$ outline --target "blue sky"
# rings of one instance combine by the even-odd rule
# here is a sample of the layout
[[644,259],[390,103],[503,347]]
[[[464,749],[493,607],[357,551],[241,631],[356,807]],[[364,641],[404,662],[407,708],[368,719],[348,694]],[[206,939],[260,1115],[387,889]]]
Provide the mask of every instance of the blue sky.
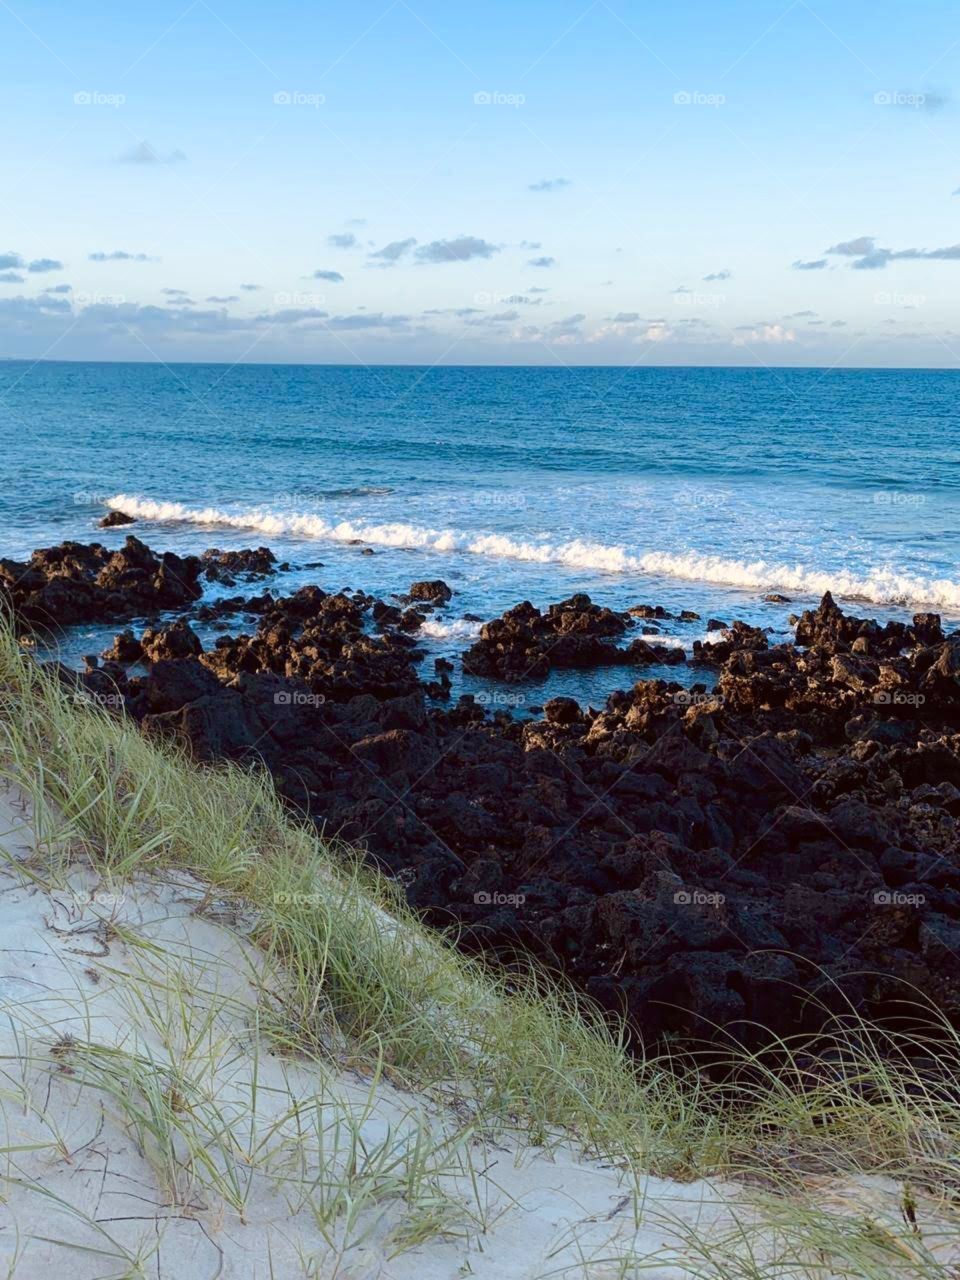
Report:
[[169,3],[0,3],[0,96],[7,124],[0,216],[0,356],[96,359],[359,361],[411,363],[960,365],[960,87],[960,30],[950,3],[772,2],[649,4],[602,0],[459,3],[355,0],[351,5],[185,0]]

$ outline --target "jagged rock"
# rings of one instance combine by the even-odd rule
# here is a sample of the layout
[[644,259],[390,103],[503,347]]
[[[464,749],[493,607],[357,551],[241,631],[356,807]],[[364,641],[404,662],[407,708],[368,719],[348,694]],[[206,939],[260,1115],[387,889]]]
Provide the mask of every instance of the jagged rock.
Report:
[[185,608],[200,597],[198,557],[180,557],[168,551],[158,556],[133,535],[128,535],[122,548],[112,551],[97,543],[87,545],[71,542],[34,552],[27,564],[0,559],[0,589],[8,598],[16,615],[22,622],[61,625],[139,616],[158,611]]
[[658,663],[668,664],[686,661],[682,650],[652,645],[638,639],[624,648],[615,643],[627,630],[628,616],[594,604],[587,595],[580,593],[551,606],[543,613],[529,602],[523,602],[482,627],[479,637],[463,656],[464,671],[475,676],[489,676],[509,681],[543,677],[551,668],[586,668],[595,666]]
[[148,628],[141,637],[140,646],[143,655],[149,662],[199,656],[203,651],[201,641],[189,624],[181,619],[167,628],[157,629]]
[[266,546],[253,549],[246,549],[225,551],[215,548],[205,551],[200,557],[203,567],[204,576],[211,581],[227,581],[229,585],[238,577],[248,580],[262,578],[275,572],[277,566],[276,557]]
[[411,601],[426,601],[436,603],[447,603],[452,597],[453,592],[449,586],[441,580],[415,582],[411,586],[408,594]]
[[135,636],[132,630],[127,629],[115,636],[112,646],[102,652],[101,657],[109,661],[113,661],[128,665],[140,662],[143,657],[143,651],[141,643]]

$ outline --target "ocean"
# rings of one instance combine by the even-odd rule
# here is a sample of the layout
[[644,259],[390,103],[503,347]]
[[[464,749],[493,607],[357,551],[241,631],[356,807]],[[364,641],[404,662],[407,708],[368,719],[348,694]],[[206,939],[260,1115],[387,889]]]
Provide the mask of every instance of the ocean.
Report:
[[[881,619],[930,610],[960,620],[960,374],[950,371],[813,369],[384,367],[63,363],[0,363],[0,433],[7,482],[0,487],[0,555],[18,558],[68,538],[120,545],[128,529],[99,530],[96,522],[111,508],[137,517],[131,531],[155,548],[188,552],[266,544],[293,567],[273,587],[285,591],[312,580],[328,589],[359,588],[388,597],[422,578],[444,578],[457,594],[426,627],[428,658],[459,653],[484,620],[525,599],[542,606],[580,590],[617,609],[645,602],[700,613],[703,623],[664,624],[662,642],[689,645],[705,635],[708,616],[771,627],[771,639],[790,637],[789,614],[815,604],[827,588],[854,611]],[[562,690],[596,703],[626,677],[614,671],[554,675],[543,694]],[[88,627],[62,641],[68,658],[97,647],[102,633]],[[762,601],[770,592],[790,597],[787,604]]]

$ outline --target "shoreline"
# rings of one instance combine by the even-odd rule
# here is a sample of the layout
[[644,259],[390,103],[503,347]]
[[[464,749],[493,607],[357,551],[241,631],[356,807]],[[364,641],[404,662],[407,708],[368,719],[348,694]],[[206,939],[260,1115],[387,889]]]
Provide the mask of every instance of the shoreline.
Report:
[[[75,678],[78,693],[134,717],[148,732],[181,737],[201,759],[257,760],[267,766],[285,799],[319,826],[365,847],[373,863],[398,878],[411,904],[436,926],[462,930],[464,945],[503,955],[519,947],[565,973],[604,1009],[627,1018],[645,1044],[724,1038],[756,1044],[761,1033],[810,1034],[848,1001],[867,1018],[889,1015],[909,984],[949,1018],[960,1016],[960,1001],[938,958],[960,943],[960,909],[949,886],[960,844],[960,632],[946,638],[934,614],[881,627],[844,615],[828,598],[800,619],[795,643],[773,644],[761,630],[739,623],[686,658],[676,647],[657,655],[656,607],[631,618],[577,596],[547,611],[511,610],[459,647],[460,660],[487,691],[449,702],[451,663],[441,657],[426,685],[416,662],[418,637],[432,613],[450,600],[446,583],[418,583],[405,605],[313,587],[273,599],[269,552],[224,552],[220,561],[154,555],[135,538],[126,550],[92,557],[80,548],[15,586],[55,598],[95,612],[112,593],[133,614],[152,600],[188,619],[204,609],[229,633],[205,645],[186,621],[120,637],[103,663]],[[532,673],[599,668],[615,670],[626,685],[595,712],[561,695],[517,719],[517,692]],[[203,605],[201,573],[211,571],[241,589],[234,604]]]

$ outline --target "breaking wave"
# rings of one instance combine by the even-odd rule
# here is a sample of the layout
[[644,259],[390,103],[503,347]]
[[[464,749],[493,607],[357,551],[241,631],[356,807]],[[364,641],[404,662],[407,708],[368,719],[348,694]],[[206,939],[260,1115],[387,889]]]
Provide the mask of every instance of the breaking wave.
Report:
[[135,518],[257,531],[266,535],[303,537],[338,542],[362,541],[370,545],[467,553],[492,558],[561,565],[610,573],[645,574],[735,587],[755,591],[789,590],[816,597],[828,590],[839,596],[884,605],[933,605],[955,611],[960,609],[960,582],[923,577],[877,568],[861,574],[844,570],[825,570],[764,560],[740,560],[692,551],[673,552],[652,550],[635,552],[624,547],[576,539],[560,543],[545,537],[526,541],[504,534],[435,529],[401,522],[329,521],[318,515],[274,512],[262,507],[233,513],[211,507],[196,508],[175,502],[160,502],[119,493],[106,501],[106,506]]
[[478,637],[483,624],[462,619],[446,622],[435,619],[427,619],[419,629],[420,634],[436,638],[454,638],[461,639]]

